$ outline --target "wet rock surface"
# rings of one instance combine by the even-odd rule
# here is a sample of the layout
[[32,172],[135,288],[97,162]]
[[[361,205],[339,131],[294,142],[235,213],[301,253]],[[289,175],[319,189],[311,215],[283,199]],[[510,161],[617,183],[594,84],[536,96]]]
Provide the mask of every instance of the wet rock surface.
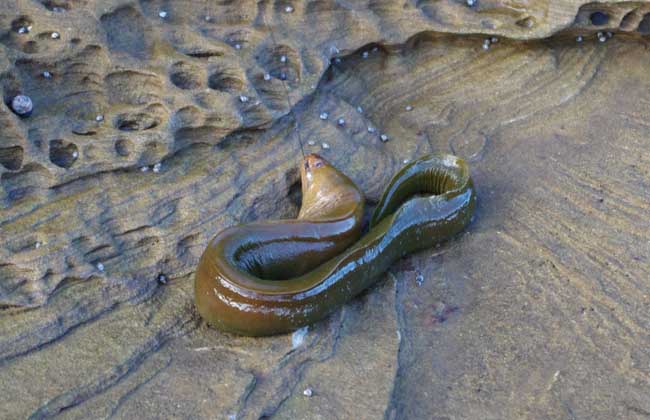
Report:
[[[0,198],[0,418],[94,417],[273,418],[647,418],[650,414],[650,173],[650,52],[650,6],[641,2],[532,2],[524,7],[500,2],[376,2],[360,4],[333,2],[9,1],[0,5]],[[308,152],[319,152],[358,183],[372,204],[403,161],[433,151],[454,152],[470,161],[480,200],[476,218],[466,233],[444,245],[400,260],[372,289],[303,334],[254,339],[225,335],[202,324],[193,307],[193,271],[206,242],[222,227],[258,219],[294,217],[298,209],[299,136]],[[18,93],[30,96],[34,109],[28,117],[16,115],[9,105]],[[282,78],[289,88],[290,102],[286,100]]]

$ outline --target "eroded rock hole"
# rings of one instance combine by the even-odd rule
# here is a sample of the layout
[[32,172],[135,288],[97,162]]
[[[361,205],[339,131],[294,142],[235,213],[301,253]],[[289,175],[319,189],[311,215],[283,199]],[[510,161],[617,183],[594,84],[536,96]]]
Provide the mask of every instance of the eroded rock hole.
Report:
[[118,155],[123,157],[127,157],[132,153],[134,149],[134,145],[132,141],[128,139],[124,138],[120,139],[115,142],[115,150]]
[[597,12],[593,12],[590,16],[590,20],[593,25],[599,26],[606,25],[609,21],[609,16],[607,13],[599,11],[595,11]]
[[208,80],[208,86],[212,89],[224,92],[233,93],[241,91],[243,89],[244,83],[238,76],[231,72],[223,71],[217,71],[210,76]]
[[142,131],[154,128],[160,124],[160,120],[146,113],[124,113],[119,115],[118,115],[115,121],[115,128],[116,128],[122,131]]
[[188,90],[191,89],[195,89],[201,86],[200,78],[197,69],[185,63],[180,62],[175,64],[172,68],[170,76],[170,79],[173,84],[179,88]]
[[24,155],[24,151],[22,147],[18,146],[11,146],[13,147],[0,148],[0,164],[7,169],[12,170],[17,170],[21,167],[23,160]]
[[58,166],[66,169],[71,167],[78,158],[79,154],[77,146],[73,143],[67,143],[62,140],[51,140],[49,144],[49,157],[51,162]]
[[643,34],[650,34],[650,13],[646,13],[639,24],[637,31]]

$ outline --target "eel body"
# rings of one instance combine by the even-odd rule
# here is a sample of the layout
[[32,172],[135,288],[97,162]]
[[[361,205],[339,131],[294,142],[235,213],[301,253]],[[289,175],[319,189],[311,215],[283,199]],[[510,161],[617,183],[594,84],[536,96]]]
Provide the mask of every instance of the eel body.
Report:
[[242,335],[259,336],[288,332],[322,319],[338,307],[373,284],[394,261],[405,255],[437,244],[460,232],[470,222],[475,206],[476,196],[467,164],[461,159],[451,155],[430,155],[409,163],[396,174],[386,188],[372,216],[368,231],[362,235],[364,196],[355,184],[321,157],[312,154],[306,157],[301,168],[302,206],[297,219],[260,222],[227,228],[212,238],[200,260],[195,277],[195,302],[200,315],[210,324],[222,330]]

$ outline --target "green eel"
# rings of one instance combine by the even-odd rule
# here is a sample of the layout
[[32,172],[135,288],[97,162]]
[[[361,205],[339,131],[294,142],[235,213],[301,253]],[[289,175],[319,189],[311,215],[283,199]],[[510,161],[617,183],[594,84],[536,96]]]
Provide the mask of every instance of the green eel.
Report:
[[460,158],[450,155],[429,155],[411,162],[401,169],[388,184],[372,216],[368,231],[362,236],[364,196],[353,182],[318,155],[312,154],[306,157],[301,168],[302,205],[297,219],[258,222],[227,228],[213,238],[202,255],[196,272],[195,299],[198,312],[211,325],[228,332],[252,336],[272,335],[291,331],[319,320],[373,284],[394,261],[405,255],[437,244],[462,231],[470,221],[475,207],[476,195],[467,164]]

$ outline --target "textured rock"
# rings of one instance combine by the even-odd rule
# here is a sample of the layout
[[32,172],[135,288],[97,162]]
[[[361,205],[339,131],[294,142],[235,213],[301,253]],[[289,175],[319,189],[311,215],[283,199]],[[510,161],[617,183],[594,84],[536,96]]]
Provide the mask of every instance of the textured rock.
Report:
[[[6,103],[18,93],[27,93],[35,103],[32,116],[22,119],[0,105],[0,402],[2,418],[87,417],[296,418],[643,418],[650,415],[650,310],[650,189],[648,40],[637,35],[650,32],[648,3],[532,2],[526,6],[484,1],[470,8],[461,2],[374,2],[344,6],[337,2],[289,2],[188,2],[60,0],[0,3],[0,86]],[[402,260],[374,289],[311,329],[295,349],[290,336],[255,339],[227,336],[204,326],[192,307],[192,273],[205,244],[219,229],[237,222],[295,216],[298,203],[299,136],[308,151],[318,151],[356,180],[373,203],[402,161],[433,150],[450,151],[470,159],[479,194],[478,214],[468,233],[441,247]],[[284,72],[297,120],[291,116],[280,79]],[[598,43],[595,32],[615,30],[614,37]],[[483,38],[462,33],[499,35],[497,42],[485,44]],[[275,43],[266,25],[274,26]]]

